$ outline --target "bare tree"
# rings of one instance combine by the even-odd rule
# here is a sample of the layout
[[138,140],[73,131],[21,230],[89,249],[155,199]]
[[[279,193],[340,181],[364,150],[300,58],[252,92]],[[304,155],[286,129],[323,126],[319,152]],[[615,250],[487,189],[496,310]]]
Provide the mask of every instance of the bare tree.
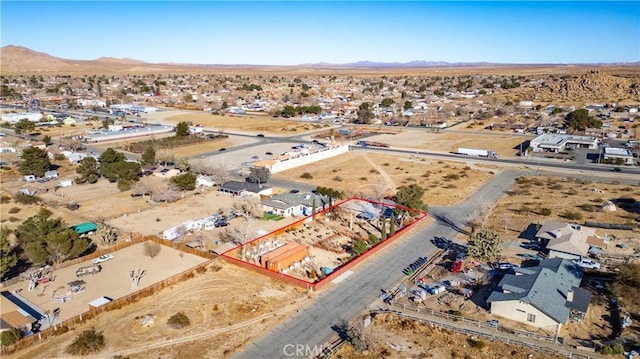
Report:
[[41,271],[38,269],[31,269],[22,273],[20,276],[23,280],[28,281],[28,291],[34,291],[37,285],[37,282],[40,278]]
[[252,222],[253,221],[244,221],[238,225],[231,227],[226,227],[225,231],[220,234],[220,238],[227,241],[230,241],[236,245],[241,245],[248,241],[252,239],[256,236],[256,231]]
[[481,197],[478,201],[478,216],[480,220],[480,224],[482,229],[485,229],[488,225],[489,218],[490,218],[493,206],[492,204]]
[[110,246],[115,244],[118,237],[117,233],[113,229],[113,228],[106,226],[101,226],[97,232],[96,231],[95,237],[98,242],[103,245],[108,245]]
[[378,182],[372,183],[369,184],[369,190],[375,200],[380,201],[384,198],[387,193],[392,193],[393,189],[388,186],[383,180],[379,180]]
[[136,269],[129,272],[132,289],[137,289],[139,285],[139,283],[142,277],[146,275],[146,270]]
[[148,256],[153,259],[155,257],[160,253],[161,249],[161,245],[155,242],[150,241],[146,241],[143,246],[143,252],[145,256]]
[[156,161],[162,163],[164,167],[167,163],[174,163],[175,159],[174,152],[168,149],[160,149],[156,151]]
[[251,196],[247,196],[239,198],[233,202],[232,207],[238,214],[242,216],[247,220],[254,217],[259,217],[262,211],[262,206],[258,198]]
[[180,192],[173,183],[168,181],[164,181],[158,185],[153,188],[151,195],[151,200],[159,202],[173,202],[177,201],[180,197]]
[[133,184],[131,188],[131,194],[134,196],[141,196],[143,197],[152,193],[154,188],[154,184],[151,178],[147,177],[143,177],[138,181]]

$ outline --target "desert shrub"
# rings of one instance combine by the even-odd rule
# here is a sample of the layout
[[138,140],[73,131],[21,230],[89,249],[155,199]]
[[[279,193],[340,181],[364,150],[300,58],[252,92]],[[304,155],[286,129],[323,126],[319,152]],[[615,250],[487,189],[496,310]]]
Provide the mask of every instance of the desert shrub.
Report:
[[481,349],[485,348],[487,344],[484,341],[480,340],[470,339],[469,342],[470,346],[477,349]]
[[313,177],[309,172],[305,172],[299,176],[301,177],[299,178],[308,179],[312,179]]
[[16,193],[14,196],[14,201],[17,203],[30,205],[28,204],[35,204],[41,201],[42,200],[38,197],[33,195],[29,195],[24,193]]
[[11,197],[7,195],[3,195],[1,196],[0,197],[0,204],[6,204],[11,202]]
[[343,180],[343,178],[339,176],[335,176],[334,175],[333,180],[337,182],[342,182]]
[[383,166],[389,166],[390,164],[386,162],[381,165]]
[[624,353],[624,348],[622,344],[620,343],[615,343],[603,346],[600,350],[601,353],[607,355],[620,355]]
[[578,191],[576,189],[572,188],[570,189],[565,193],[568,195],[577,195],[578,193]]
[[160,253],[161,249],[161,245],[155,242],[150,241],[146,241],[143,246],[143,251],[144,255],[149,257],[153,259],[155,257]]
[[547,216],[551,215],[552,212],[551,209],[547,208],[541,208],[539,213],[541,214],[539,215]]
[[447,174],[449,175],[445,175],[444,178],[446,180],[456,180],[460,179],[460,176],[457,174]]
[[183,313],[182,312],[178,312],[172,316],[168,319],[167,323],[171,328],[176,329],[180,329],[184,327],[189,326],[190,324],[189,318]]
[[555,184],[549,187],[552,190],[561,190],[565,187],[561,184]]
[[523,213],[527,213],[532,211],[532,209],[526,205],[522,205],[519,209],[519,212]]
[[562,218],[563,217],[570,220],[581,220],[583,217],[581,213],[580,212],[567,210],[562,214]]
[[366,177],[360,177],[359,180],[363,181],[367,181],[369,179]]
[[58,153],[54,155],[54,160],[58,161],[65,160],[66,158],[62,153]]
[[24,333],[16,328],[12,328],[12,329],[0,332],[0,343],[4,348],[4,346],[8,346],[13,344],[19,340],[24,336]]
[[12,223],[17,222],[21,221],[20,220],[20,219],[16,217],[10,216],[7,220]]
[[96,332],[95,328],[93,328],[84,331],[76,337],[72,343],[66,348],[66,352],[73,355],[85,355],[96,352],[100,351],[105,345],[105,340],[104,335],[100,332]]
[[379,174],[379,171],[375,169],[370,169],[370,170],[369,172],[373,174]]
[[131,189],[131,182],[127,180],[121,179],[120,179],[117,184],[117,188],[122,192],[127,191]]
[[450,189],[457,188],[457,186],[453,184],[449,184],[444,188]]
[[9,209],[8,213],[13,214],[20,212],[21,209],[18,207],[13,207]]

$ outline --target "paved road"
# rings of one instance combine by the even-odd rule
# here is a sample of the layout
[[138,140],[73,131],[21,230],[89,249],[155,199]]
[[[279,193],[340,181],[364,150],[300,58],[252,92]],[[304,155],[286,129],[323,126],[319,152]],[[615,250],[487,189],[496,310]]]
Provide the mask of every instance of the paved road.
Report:
[[509,171],[500,174],[473,194],[467,201],[454,208],[435,207],[429,210],[434,221],[418,231],[414,231],[356,267],[351,275],[338,284],[334,284],[321,292],[319,296],[309,305],[259,339],[247,345],[244,351],[234,354],[236,358],[283,358],[292,357],[296,345],[312,347],[323,345],[336,332],[331,328],[343,321],[348,321],[369,308],[382,289],[394,288],[405,277],[401,270],[420,256],[431,256],[438,250],[430,241],[436,237],[453,238],[462,227],[477,215],[479,202],[493,203],[498,200],[521,173],[514,171]]

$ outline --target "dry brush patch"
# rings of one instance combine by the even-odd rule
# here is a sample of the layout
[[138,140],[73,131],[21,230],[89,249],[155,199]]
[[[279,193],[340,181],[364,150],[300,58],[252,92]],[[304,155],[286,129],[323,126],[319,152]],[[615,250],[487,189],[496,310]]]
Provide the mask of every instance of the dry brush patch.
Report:
[[167,117],[166,121],[174,123],[185,121],[193,122],[195,124],[199,124],[205,127],[212,127],[218,129],[235,129],[244,131],[277,133],[284,133],[293,135],[316,129],[326,127],[329,125],[311,123],[292,120],[284,120],[272,119],[268,117],[239,116],[221,115],[213,115],[209,113],[204,113],[200,111],[194,111],[187,114],[183,114]]
[[[100,357],[112,357],[118,354],[128,355],[132,358],[164,357],[173,353],[173,357],[214,358],[226,357],[286,318],[288,313],[303,305],[308,298],[307,293],[221,261],[214,261],[203,274],[194,270],[194,277],[171,286],[118,310],[102,313],[96,318],[87,321],[81,328],[95,327],[96,331],[103,331],[106,341],[106,348],[99,353]],[[45,358],[62,356],[64,347],[72,341],[78,331],[74,330],[36,345],[8,357],[13,358]],[[170,317],[179,312],[185,313],[191,324],[180,329],[173,329],[167,323]],[[148,327],[141,326],[141,319],[148,314],[154,315],[154,324]]]
[[350,152],[343,155],[290,170],[274,174],[273,178],[284,179],[293,179],[313,185],[333,188],[344,192],[349,195],[361,195],[375,197],[379,197],[392,194],[396,187],[413,184],[417,184],[425,189],[424,202],[431,205],[450,205],[462,201],[477,188],[488,181],[493,175],[489,172],[481,171],[460,163],[439,161],[429,161],[425,159],[412,156],[403,157],[370,153]]
[[371,325],[364,330],[362,335],[369,346],[366,353],[359,353],[349,343],[335,354],[333,358],[349,359],[361,358],[366,354],[370,357],[395,359],[406,358],[501,358],[508,356],[515,359],[560,358],[552,355],[537,352],[532,349],[511,345],[502,342],[470,337],[466,335],[442,329],[417,321],[405,318],[401,318],[394,314],[377,314],[374,318]]

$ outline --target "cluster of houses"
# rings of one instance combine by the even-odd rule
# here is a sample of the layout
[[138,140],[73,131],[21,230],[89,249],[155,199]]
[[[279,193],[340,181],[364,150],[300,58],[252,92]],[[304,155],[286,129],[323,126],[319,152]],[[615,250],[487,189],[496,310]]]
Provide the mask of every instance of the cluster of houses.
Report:
[[539,261],[538,265],[529,267],[513,267],[511,272],[505,275],[487,299],[491,314],[533,326],[547,329],[555,328],[559,331],[561,326],[571,321],[581,322],[586,315],[592,295],[591,291],[580,287],[585,270],[576,263],[589,256],[592,248],[604,248],[605,240],[597,236],[594,229],[579,225],[553,221],[548,221],[539,227],[535,235],[535,240],[546,253],[547,258]]

